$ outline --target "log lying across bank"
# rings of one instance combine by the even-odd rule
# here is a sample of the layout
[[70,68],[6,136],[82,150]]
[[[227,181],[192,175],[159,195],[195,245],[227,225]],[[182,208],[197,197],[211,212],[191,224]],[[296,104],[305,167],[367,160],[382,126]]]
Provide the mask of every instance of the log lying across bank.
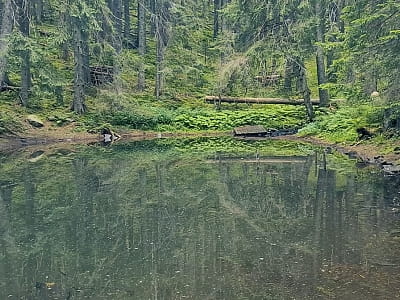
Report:
[[[297,100],[278,98],[249,98],[229,97],[207,96],[206,95],[205,100],[208,103],[237,103],[260,104],[274,104],[297,105],[304,105],[304,100],[302,99],[295,99]],[[311,103],[314,105],[319,105],[320,103],[319,99],[311,99]]]

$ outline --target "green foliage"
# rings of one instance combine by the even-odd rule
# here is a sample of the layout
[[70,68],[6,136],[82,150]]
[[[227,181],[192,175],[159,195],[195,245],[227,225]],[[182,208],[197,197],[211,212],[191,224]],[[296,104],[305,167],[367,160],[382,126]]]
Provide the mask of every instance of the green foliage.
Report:
[[21,122],[20,116],[11,110],[2,108],[1,106],[0,111],[0,134],[15,133],[22,131],[23,127],[22,123]]
[[110,121],[111,125],[122,125],[137,129],[154,129],[158,125],[165,124],[169,124],[173,121],[170,117],[168,111],[167,113],[159,112],[155,112],[151,114],[146,114],[134,112],[124,111],[122,112],[118,112],[111,116]]
[[348,96],[358,101],[369,97],[369,94],[377,89],[385,99],[391,101],[399,99],[399,78],[398,73],[400,62],[398,55],[400,48],[399,44],[400,12],[400,4],[395,0],[388,0],[379,2],[362,0],[363,1],[357,1],[357,5],[350,5],[344,8],[342,17],[347,26],[345,32],[336,35],[336,46],[332,46],[336,54],[336,59],[332,66],[333,70],[338,78],[338,82],[342,87]]
[[[88,38],[89,65],[118,65],[115,83],[86,89],[89,114],[79,119],[78,128],[82,130],[97,128],[103,124],[113,126],[149,130],[230,130],[236,126],[249,125],[262,125],[275,128],[297,128],[305,124],[303,108],[266,107],[262,108],[239,106],[216,112],[198,101],[208,93],[242,96],[282,96],[299,97],[299,91],[289,92],[283,91],[283,79],[277,86],[265,86],[256,80],[255,76],[284,75],[286,62],[304,63],[307,70],[308,82],[313,98],[318,94],[317,72],[315,62],[315,46],[323,46],[325,53],[329,58],[331,81],[323,85],[335,96],[343,96],[352,100],[353,104],[368,103],[371,90],[378,89],[383,100],[396,101],[399,94],[399,54],[400,25],[399,20],[400,6],[397,0],[376,1],[360,0],[355,5],[342,8],[340,3],[321,2],[326,13],[321,17],[326,25],[326,43],[316,43],[316,27],[320,17],[315,15],[314,1],[289,1],[231,0],[218,11],[220,29],[216,37],[213,36],[214,7],[212,1],[169,1],[169,40],[163,55],[162,73],[164,94],[159,102],[154,101],[154,75],[156,71],[156,40],[151,27],[150,16],[147,20],[146,53],[142,58],[135,48],[135,36],[129,35],[122,51],[115,51],[115,38],[118,34],[111,8],[105,0],[63,2],[58,0],[44,1],[46,5],[45,16],[39,24],[33,16],[31,20],[31,36],[26,36],[20,33],[17,26],[10,37],[7,72],[11,82],[20,84],[21,50],[30,50],[31,58],[32,87],[30,93],[29,109],[36,113],[50,117],[59,125],[66,124],[73,116],[65,115],[73,96],[72,20],[78,21]],[[382,117],[381,112],[373,114],[374,120],[342,108],[335,115],[321,116],[303,131],[317,134],[327,129],[327,137],[336,133],[335,139],[351,140],[356,137],[353,129],[358,126],[366,126],[368,122],[377,123]],[[136,93],[137,74],[142,65],[145,69],[146,89],[141,94]],[[2,113],[2,131],[13,130],[13,123],[17,116]],[[132,25],[130,34],[136,30],[135,9],[133,5],[130,9]],[[398,111],[394,106],[390,118],[394,120],[398,118]],[[18,98],[18,91],[14,91],[14,103]],[[349,133],[339,134],[347,128]],[[62,111],[58,116],[54,111]],[[8,109],[15,110],[11,104]]]
[[282,129],[285,128],[298,128],[305,123],[305,119],[304,108],[279,106],[277,105],[264,108],[256,109],[250,109],[235,111],[214,111],[208,110],[186,111],[177,115],[174,120],[174,125],[182,129],[186,128],[196,130],[230,130],[236,127],[246,125],[263,125],[268,128]]
[[382,110],[378,108],[375,108],[369,105],[358,105],[356,106],[344,106],[333,112],[328,112],[320,111],[314,122],[301,129],[299,133],[304,136],[309,135],[316,135],[333,142],[353,142],[357,140],[358,136],[356,129],[364,127],[371,128],[376,128],[380,127],[382,120]]
[[173,111],[160,107],[149,107],[139,106],[137,107],[132,107],[117,111],[101,111],[88,113],[84,119],[84,123],[86,127],[91,129],[96,128],[101,124],[109,123],[112,126],[126,127],[126,128],[146,130],[155,129],[161,125],[167,125],[173,123]]

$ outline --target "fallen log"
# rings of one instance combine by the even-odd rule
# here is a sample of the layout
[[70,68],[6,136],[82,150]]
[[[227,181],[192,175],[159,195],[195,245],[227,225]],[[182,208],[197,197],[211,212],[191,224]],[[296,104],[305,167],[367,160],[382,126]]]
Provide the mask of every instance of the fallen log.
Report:
[[[261,104],[274,104],[297,105],[303,105],[305,100],[301,99],[295,99],[297,100],[278,98],[247,98],[229,97],[207,96],[206,95],[205,100],[208,103],[238,103]],[[319,105],[320,103],[319,99],[311,99],[311,103],[314,105]]]

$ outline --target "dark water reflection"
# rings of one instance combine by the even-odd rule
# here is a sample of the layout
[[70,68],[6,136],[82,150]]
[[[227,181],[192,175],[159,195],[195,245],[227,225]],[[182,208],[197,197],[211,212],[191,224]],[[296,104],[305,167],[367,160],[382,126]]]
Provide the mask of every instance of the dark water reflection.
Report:
[[[40,159],[31,154],[2,157],[0,171],[0,299],[392,299],[399,298],[400,236],[398,209],[400,201],[399,178],[384,176],[374,169],[355,169],[354,162],[334,154],[326,155],[326,168],[321,150],[316,152],[308,146],[277,141],[250,143],[213,139],[211,144],[208,140],[177,142],[140,142],[106,148],[90,147],[72,151],[67,149],[44,152]],[[246,153],[212,153],[205,148],[221,143],[242,149]]]

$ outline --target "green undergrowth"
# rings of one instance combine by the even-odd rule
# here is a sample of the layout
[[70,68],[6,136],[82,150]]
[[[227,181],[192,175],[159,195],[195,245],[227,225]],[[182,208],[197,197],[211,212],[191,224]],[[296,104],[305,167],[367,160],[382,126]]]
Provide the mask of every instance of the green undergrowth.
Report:
[[363,104],[361,105],[345,105],[335,110],[320,111],[314,122],[310,123],[300,130],[299,134],[302,136],[309,136],[307,135],[317,136],[331,142],[354,142],[358,140],[359,136],[357,132],[357,128],[365,128],[372,133],[376,133],[381,126],[383,117],[383,110],[368,104]]
[[213,110],[187,111],[183,111],[174,119],[174,123],[179,128],[186,128],[198,130],[229,130],[235,127],[247,125],[263,125],[268,128],[282,129],[293,128],[298,128],[302,126],[306,119],[303,108],[277,105],[275,106],[266,106],[262,108],[250,108],[242,110],[231,110],[217,111]]
[[169,131],[221,131],[230,130],[235,127],[247,125],[263,125],[268,128],[282,129],[299,128],[305,123],[306,118],[303,107],[294,107],[274,105],[261,108],[248,108],[232,110],[216,110],[211,107],[200,107],[182,106],[176,109],[156,106],[141,106],[129,109],[113,112],[96,112],[88,114],[84,124],[88,127],[93,127],[99,124],[108,123],[115,127],[123,127],[131,129]]
[[13,134],[18,133],[22,131],[24,127],[22,121],[21,113],[15,110],[15,108],[8,106],[4,105],[0,105],[0,135],[5,134]]

